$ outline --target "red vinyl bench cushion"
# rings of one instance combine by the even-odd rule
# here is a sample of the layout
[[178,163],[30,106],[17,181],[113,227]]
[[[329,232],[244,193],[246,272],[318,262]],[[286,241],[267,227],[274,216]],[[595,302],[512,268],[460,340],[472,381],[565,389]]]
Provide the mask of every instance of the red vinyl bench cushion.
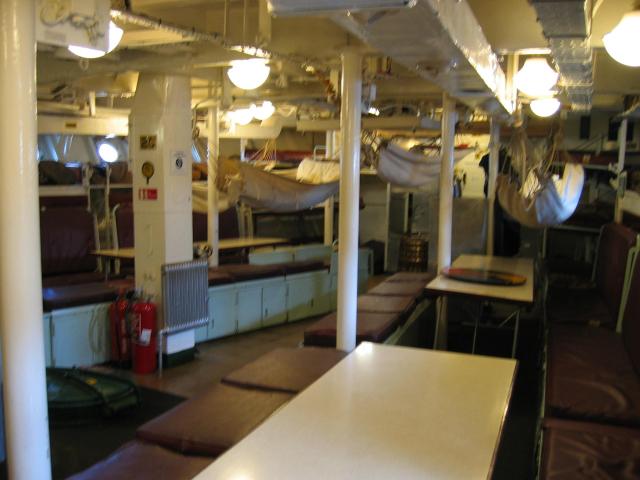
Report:
[[[378,343],[384,342],[401,324],[400,314],[394,313],[361,312],[360,310],[357,314],[356,337],[356,343],[367,341]],[[332,313],[324,317],[307,329],[304,333],[304,342],[305,346],[336,347],[337,318],[336,313]]]

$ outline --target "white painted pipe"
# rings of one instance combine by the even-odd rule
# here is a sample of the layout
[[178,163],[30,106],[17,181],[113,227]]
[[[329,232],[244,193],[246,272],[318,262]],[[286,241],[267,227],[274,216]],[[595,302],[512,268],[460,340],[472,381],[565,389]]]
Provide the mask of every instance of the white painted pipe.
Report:
[[41,279],[38,184],[36,102],[36,73],[35,0],[1,0],[0,5],[0,102],[2,109],[0,117],[0,157],[2,161],[2,172],[0,176],[0,301],[0,330],[3,365],[3,391],[8,474],[11,479],[51,479],[46,388]]
[[339,214],[339,251],[337,313],[337,348],[349,352],[355,348],[356,340],[356,324],[358,285],[358,243],[359,221],[359,201],[361,130],[362,61],[362,56],[354,51],[347,51],[342,54],[341,113],[340,205]]
[[489,162],[488,171],[487,193],[488,195],[487,210],[487,238],[486,251],[487,255],[493,255],[495,241],[494,237],[495,227],[495,212],[494,210],[496,198],[496,182],[499,166],[500,132],[500,126],[497,120],[491,117],[490,124]]
[[[332,196],[325,201],[324,206],[324,245],[333,245],[334,229],[334,197]],[[326,134],[326,152],[325,150],[326,159],[330,159],[334,157],[336,146],[334,143],[334,133],[331,131],[327,131]]]
[[209,258],[209,267],[217,267],[219,263],[219,216],[218,193],[216,184],[217,180],[219,151],[219,108],[216,106],[208,109],[207,124],[208,153],[207,157],[208,165],[208,175],[207,180],[208,194],[207,198],[208,206],[208,242],[213,252]]
[[[456,102],[445,93],[443,97],[443,113],[441,125],[442,133],[441,167],[439,189],[439,213],[437,266],[438,272],[451,264],[451,252],[452,230],[454,146],[456,116]],[[436,348],[446,348],[447,340],[447,304],[446,297],[439,298],[437,309],[438,313],[434,343]]]
[[618,186],[615,203],[614,218],[614,223],[622,223],[623,215],[623,206],[622,208],[623,201],[621,195],[624,190],[626,185],[619,185],[623,182],[626,184],[626,177],[622,174],[625,164],[627,131],[628,125],[628,119],[624,118],[621,122],[618,133],[618,156],[617,167],[618,179],[617,177]]
[[438,272],[451,264],[452,220],[453,196],[454,141],[455,133],[456,113],[455,109],[456,105],[455,101],[445,93],[443,96],[443,114],[441,126],[442,130],[441,170],[440,174],[439,191],[439,216],[438,239],[438,254],[437,258]]

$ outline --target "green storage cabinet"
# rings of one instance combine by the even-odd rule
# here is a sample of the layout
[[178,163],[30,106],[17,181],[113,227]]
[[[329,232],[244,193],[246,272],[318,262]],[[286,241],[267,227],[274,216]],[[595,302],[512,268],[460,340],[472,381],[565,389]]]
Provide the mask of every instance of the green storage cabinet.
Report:
[[207,327],[207,339],[209,340],[234,334],[238,331],[237,320],[237,297],[236,284],[209,288],[209,323]]
[[287,322],[287,286],[282,276],[276,279],[264,281],[262,287],[262,327],[273,326]]

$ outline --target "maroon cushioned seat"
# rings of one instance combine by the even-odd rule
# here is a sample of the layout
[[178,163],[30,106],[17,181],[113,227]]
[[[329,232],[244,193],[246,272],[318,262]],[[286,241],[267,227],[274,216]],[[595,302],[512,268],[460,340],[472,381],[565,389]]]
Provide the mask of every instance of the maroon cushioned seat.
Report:
[[232,283],[236,280],[229,274],[223,271],[216,269],[212,269],[210,268],[208,272],[208,282],[209,286],[214,286]]
[[621,336],[610,330],[586,326],[554,325],[549,338],[546,402],[547,413],[554,416],[626,425],[640,426],[640,383],[625,349]]
[[84,284],[43,288],[43,307],[45,311],[67,308],[83,305],[88,305],[97,303],[110,302],[116,299],[118,292],[118,287],[104,283],[89,283]]
[[284,268],[280,265],[264,265],[242,264],[228,264],[219,266],[216,270],[226,273],[237,281],[246,281],[273,277],[282,276],[284,275]]
[[319,260],[310,260],[306,261],[298,261],[283,263],[279,265],[284,269],[285,275],[291,275],[295,274],[308,272],[322,270],[327,270],[329,267],[323,261]]
[[[378,343],[384,342],[398,327],[402,323],[400,316],[396,313],[385,313],[363,312],[357,312],[356,337],[356,343],[367,341]],[[304,331],[304,342],[305,346],[336,347],[337,318],[336,313],[332,313],[324,317]]]
[[181,455],[161,447],[138,441],[133,441],[126,444],[105,459],[86,470],[73,476],[68,480],[107,480],[126,479],[149,480],[189,480],[206,468],[213,460],[213,458]]
[[87,283],[94,283],[103,281],[105,277],[105,274],[100,272],[84,272],[80,273],[77,273],[47,276],[42,279],[42,287],[56,287],[76,285]]
[[423,296],[426,283],[420,282],[398,282],[384,281],[366,293],[369,295],[389,296],[398,295],[418,297]]
[[393,295],[382,296],[365,294],[358,297],[358,302],[357,306],[358,312],[396,313],[403,316],[409,312],[415,304],[415,298],[411,296]]
[[296,393],[300,392],[320,377],[346,356],[345,352],[333,349],[307,347],[303,348],[282,348],[276,349],[264,355],[224,377],[223,382],[230,384],[247,387]]
[[425,272],[399,272],[386,279],[386,282],[423,282],[425,285],[435,278],[433,274]]
[[546,419],[544,423],[544,437],[540,478],[547,480],[595,479],[628,480],[640,478],[640,430],[585,422],[580,422],[552,419]]
[[618,317],[629,249],[635,244],[637,236],[636,232],[620,224],[607,224],[603,228],[600,238],[596,268],[596,283],[593,289],[570,291],[568,289],[550,290],[548,308],[549,320],[554,323],[586,324],[601,325],[614,328]]
[[74,207],[65,207],[61,208],[47,208],[40,210],[41,247],[42,273],[44,277],[51,276],[92,272],[96,270],[97,263],[95,257],[91,255],[91,251],[95,249],[94,234],[94,222],[93,215],[84,208]]
[[254,429],[282,405],[292,398],[292,395],[280,392],[246,389],[222,384],[218,384],[138,428],[137,436],[142,439],[182,453],[217,456],[234,445]]

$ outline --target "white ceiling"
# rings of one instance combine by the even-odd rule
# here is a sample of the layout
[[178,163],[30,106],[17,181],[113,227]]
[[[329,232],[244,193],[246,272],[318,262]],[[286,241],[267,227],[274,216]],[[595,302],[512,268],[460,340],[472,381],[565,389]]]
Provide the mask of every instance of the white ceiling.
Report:
[[[101,60],[90,62],[88,70],[81,69],[76,60],[55,49],[45,48],[39,52],[38,65],[39,93],[46,97],[53,87],[63,84],[78,86],[83,90],[95,88],[112,94],[125,93],[135,83],[128,72],[146,69],[189,74],[194,77],[194,98],[205,98],[220,84],[222,66],[238,56],[212,44],[201,42],[189,42],[175,34],[125,25],[126,32],[121,47],[114,53]],[[281,54],[313,57],[327,70],[338,65],[340,51],[346,46],[360,45],[366,52],[375,55],[371,49],[362,45],[328,18],[273,18],[271,40],[265,46]],[[547,46],[533,9],[526,0],[467,0],[494,50],[500,53]],[[596,55],[594,107],[619,108],[623,94],[640,94],[640,70],[624,67],[611,60],[601,47],[601,36],[615,26],[625,11],[631,10],[633,0],[594,0],[597,9],[593,20],[592,45],[598,48]],[[208,32],[222,32],[224,27],[224,0],[131,0],[132,10],[186,27]],[[324,92],[323,77],[305,72],[297,64],[284,61],[273,64],[274,72],[264,90],[259,92],[261,97],[282,98],[323,98]],[[393,66],[390,75],[379,76],[376,80],[380,96],[389,100],[430,102],[437,101],[438,89],[398,66]],[[234,43],[254,43],[258,34],[258,0],[248,0],[249,10],[246,19],[247,30],[243,36],[243,0],[231,0],[227,39]],[[246,92],[234,91],[241,98]]]

